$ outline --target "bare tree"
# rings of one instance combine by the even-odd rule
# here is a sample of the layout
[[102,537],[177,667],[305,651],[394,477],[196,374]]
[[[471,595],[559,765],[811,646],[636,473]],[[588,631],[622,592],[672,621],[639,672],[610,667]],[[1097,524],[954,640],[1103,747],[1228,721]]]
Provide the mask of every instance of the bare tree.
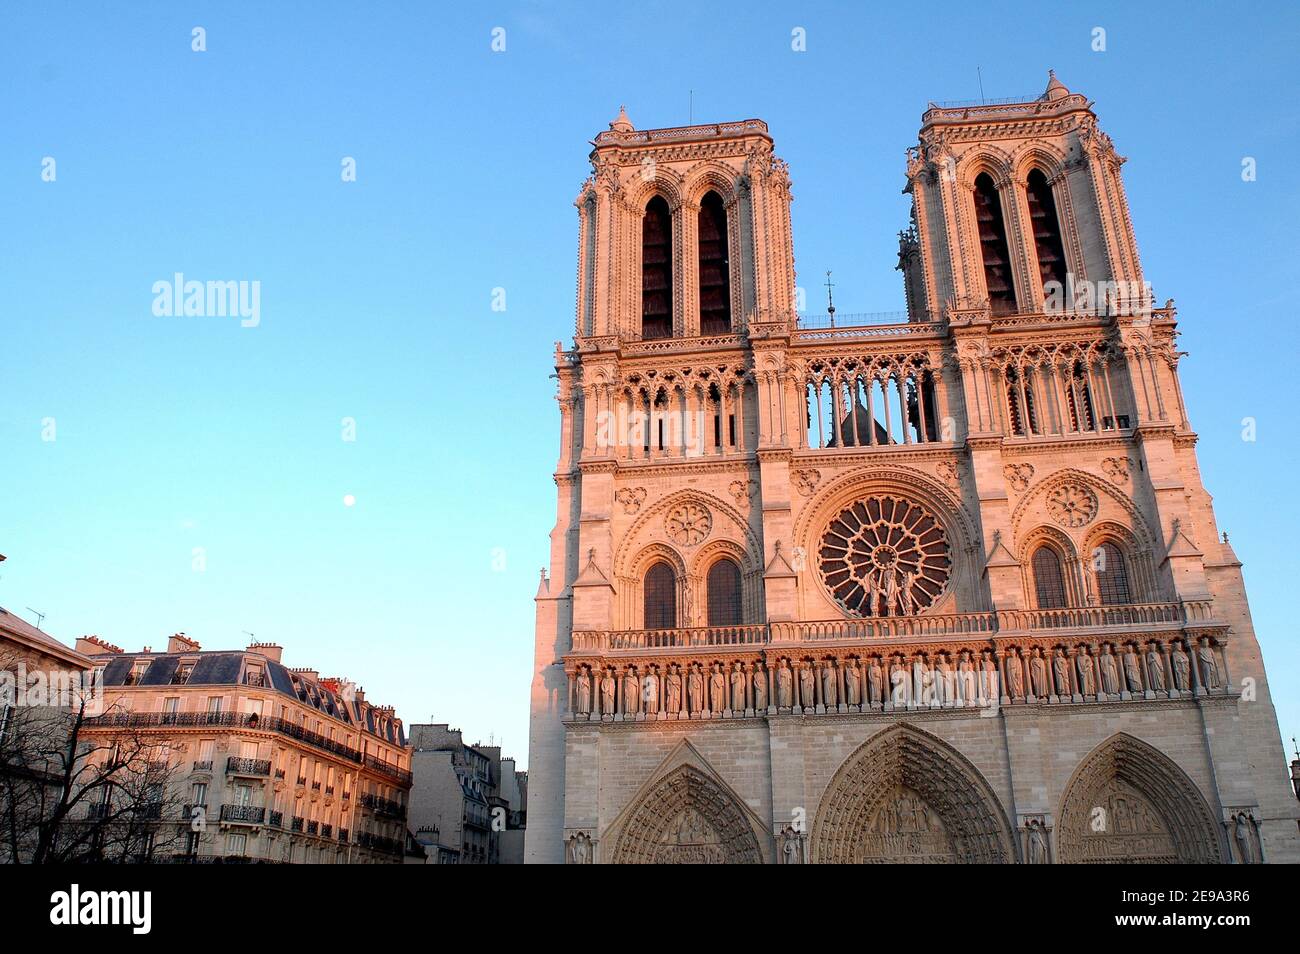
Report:
[[[168,740],[124,724],[122,708],[98,714],[94,691],[80,687],[49,705],[25,704],[22,698],[0,700],[0,860],[32,863],[123,862],[150,862],[168,857],[184,839],[189,820],[180,814],[180,785],[171,766],[171,747]],[[0,669],[17,672],[0,654]]]

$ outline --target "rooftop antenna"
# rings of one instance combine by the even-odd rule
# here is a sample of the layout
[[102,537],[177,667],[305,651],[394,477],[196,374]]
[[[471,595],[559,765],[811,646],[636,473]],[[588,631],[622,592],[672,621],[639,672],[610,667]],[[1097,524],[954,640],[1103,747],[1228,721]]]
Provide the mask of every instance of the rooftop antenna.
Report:
[[688,125],[693,125],[693,88],[688,93]]
[[36,628],[39,630],[46,615],[45,614],[28,606],[27,610],[37,615]]
[[981,104],[984,104],[985,98],[982,83],[982,74],[980,69],[977,65],[977,78],[979,85]]
[[255,634],[249,631],[241,631],[242,633],[250,638],[250,641],[255,641]]
[[827,280],[825,286],[828,292],[828,313],[830,320],[830,327],[835,328],[835,321],[834,317],[836,309],[834,307],[832,294],[833,284],[831,280],[832,273],[829,269],[826,273]]

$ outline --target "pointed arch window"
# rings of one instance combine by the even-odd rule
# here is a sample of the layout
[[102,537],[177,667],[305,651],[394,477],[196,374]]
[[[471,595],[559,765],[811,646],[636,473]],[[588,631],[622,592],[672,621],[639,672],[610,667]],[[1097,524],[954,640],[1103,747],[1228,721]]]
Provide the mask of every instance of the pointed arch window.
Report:
[[1027,436],[1032,433],[1039,433],[1032,383],[1027,370],[1008,367],[1005,374],[1007,402],[1011,434],[1021,436]]
[[1052,189],[1044,173],[1035,167],[1028,175],[1026,189],[1030,219],[1042,282],[1046,286],[1048,282],[1057,282],[1064,291],[1066,279],[1067,266],[1060,225]]
[[698,233],[699,298],[701,335],[716,335],[730,333],[731,326],[727,215],[722,199],[716,192],[710,191],[702,198],[698,218]]
[[709,569],[707,580],[708,626],[732,626],[741,624],[741,575],[739,565],[731,558],[723,558],[714,563]]
[[668,205],[662,196],[654,196],[647,205],[643,219],[642,252],[642,335],[644,339],[671,337],[672,333],[673,264],[672,259],[672,218]]
[[668,629],[675,628],[677,623],[676,602],[676,576],[671,566],[663,562],[656,562],[646,573],[643,586],[644,604],[644,629]]
[[1088,376],[1082,361],[1076,361],[1067,382],[1067,391],[1066,395],[1072,428],[1076,431],[1088,431],[1096,429],[1096,421]]
[[1010,254],[999,194],[993,180],[986,172],[976,177],[974,195],[978,233],[991,312],[998,315],[1015,313],[1016,304]]
[[1031,561],[1035,588],[1036,606],[1041,609],[1066,607],[1067,603],[1062,563],[1058,553],[1049,545],[1041,545],[1034,553]]
[[1094,552],[1093,557],[1099,600],[1104,605],[1116,605],[1132,603],[1132,599],[1125,558],[1122,550],[1111,541],[1103,542]]

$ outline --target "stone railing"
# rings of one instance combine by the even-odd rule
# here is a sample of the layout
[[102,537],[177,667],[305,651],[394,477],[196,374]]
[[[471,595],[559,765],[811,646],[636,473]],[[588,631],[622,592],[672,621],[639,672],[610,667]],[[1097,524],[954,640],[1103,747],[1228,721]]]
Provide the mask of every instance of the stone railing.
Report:
[[1190,626],[1218,626],[1211,600],[1022,610],[1001,610],[994,612],[864,618],[811,621],[788,621],[734,626],[622,631],[574,631],[570,655],[591,654],[625,656],[656,650],[685,650],[724,647],[752,647],[918,641],[967,636],[1005,637],[1028,633],[1074,631],[1091,635],[1177,630]]
[[641,651],[655,649],[679,649],[683,648],[752,645],[763,645],[770,641],[767,626],[762,624],[733,626],[605,632],[573,632],[574,652]]

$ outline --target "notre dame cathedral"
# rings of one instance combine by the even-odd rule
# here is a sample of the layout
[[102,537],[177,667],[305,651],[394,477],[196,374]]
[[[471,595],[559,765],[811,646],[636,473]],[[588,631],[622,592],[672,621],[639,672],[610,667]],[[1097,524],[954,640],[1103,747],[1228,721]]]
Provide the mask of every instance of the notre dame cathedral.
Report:
[[906,162],[913,221],[899,237],[906,317],[802,314],[795,284],[789,172],[762,120],[638,131],[623,112],[596,140],[580,195],[575,346],[555,349],[561,434],[551,565],[536,594],[536,662],[532,686],[527,859],[551,863],[1300,862],[1297,810],[1237,556],[1217,527],[1179,381],[1175,307],[1155,302],[1142,272],[1116,150],[1084,97],[1054,78],[1035,101],[928,108]]

